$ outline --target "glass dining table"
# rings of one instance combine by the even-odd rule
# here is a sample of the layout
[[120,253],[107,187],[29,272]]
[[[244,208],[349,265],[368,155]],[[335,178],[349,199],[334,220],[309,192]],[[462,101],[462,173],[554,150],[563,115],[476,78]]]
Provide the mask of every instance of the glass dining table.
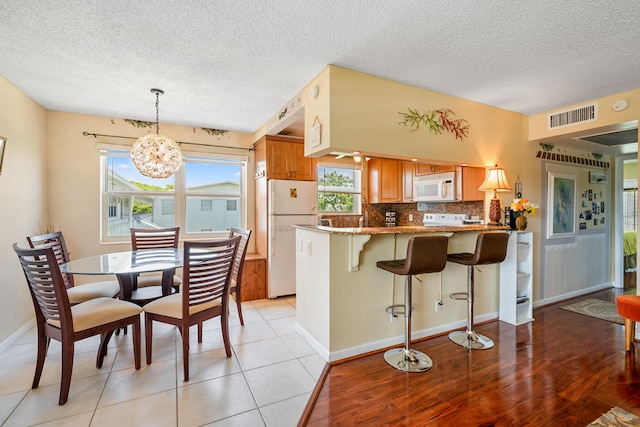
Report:
[[[115,275],[120,285],[120,298],[127,301],[132,301],[132,293],[136,290],[137,276],[141,273],[162,271],[162,294],[156,296],[168,295],[172,294],[173,277],[175,269],[183,266],[183,249],[166,248],[168,249],[150,249],[112,253],[76,259],[61,265],[61,271],[68,274],[89,275]],[[143,299],[149,299],[148,295]]]

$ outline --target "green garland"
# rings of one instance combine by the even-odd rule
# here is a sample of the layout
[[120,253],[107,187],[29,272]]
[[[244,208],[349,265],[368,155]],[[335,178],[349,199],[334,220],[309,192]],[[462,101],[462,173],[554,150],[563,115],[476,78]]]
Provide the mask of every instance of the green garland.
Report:
[[443,130],[454,134],[456,139],[462,140],[468,136],[469,129],[469,125],[467,121],[463,119],[454,119],[450,116],[456,115],[451,109],[443,109],[428,111],[421,115],[417,110],[413,110],[409,107],[407,112],[398,112],[404,118],[399,124],[413,128],[411,131],[415,131],[419,129],[422,123],[427,126],[429,131],[436,134],[441,134]]

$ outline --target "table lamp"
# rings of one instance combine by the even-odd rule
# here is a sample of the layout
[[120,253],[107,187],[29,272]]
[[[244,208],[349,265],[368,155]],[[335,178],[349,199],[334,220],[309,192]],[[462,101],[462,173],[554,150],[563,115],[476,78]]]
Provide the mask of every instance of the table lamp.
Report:
[[501,217],[501,209],[500,200],[497,196],[497,191],[509,191],[511,188],[507,181],[504,170],[496,164],[494,168],[491,168],[485,180],[479,188],[480,191],[493,191],[494,193],[493,197],[490,203],[489,217],[490,221],[487,225],[501,225],[500,221]]

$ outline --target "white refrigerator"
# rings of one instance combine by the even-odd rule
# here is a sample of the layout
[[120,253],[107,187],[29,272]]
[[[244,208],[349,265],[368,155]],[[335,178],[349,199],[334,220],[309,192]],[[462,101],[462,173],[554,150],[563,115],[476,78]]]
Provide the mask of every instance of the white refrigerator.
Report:
[[275,298],[279,296],[296,294],[296,255],[295,230],[291,225],[317,225],[318,218],[317,197],[317,183],[313,181],[273,180],[268,180],[268,255],[267,259],[268,267],[268,281],[267,294],[268,298]]

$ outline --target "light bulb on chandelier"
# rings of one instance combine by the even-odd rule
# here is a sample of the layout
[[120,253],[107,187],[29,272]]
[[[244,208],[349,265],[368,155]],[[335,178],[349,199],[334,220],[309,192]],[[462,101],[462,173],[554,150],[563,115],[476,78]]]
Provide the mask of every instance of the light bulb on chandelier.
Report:
[[130,153],[133,163],[142,175],[153,178],[166,178],[174,174],[179,168],[182,162],[182,155],[178,146],[175,141],[163,135],[159,135],[159,95],[165,94],[163,90],[157,89],[151,89],[151,93],[156,94],[156,133],[144,136],[137,139],[132,148]]

